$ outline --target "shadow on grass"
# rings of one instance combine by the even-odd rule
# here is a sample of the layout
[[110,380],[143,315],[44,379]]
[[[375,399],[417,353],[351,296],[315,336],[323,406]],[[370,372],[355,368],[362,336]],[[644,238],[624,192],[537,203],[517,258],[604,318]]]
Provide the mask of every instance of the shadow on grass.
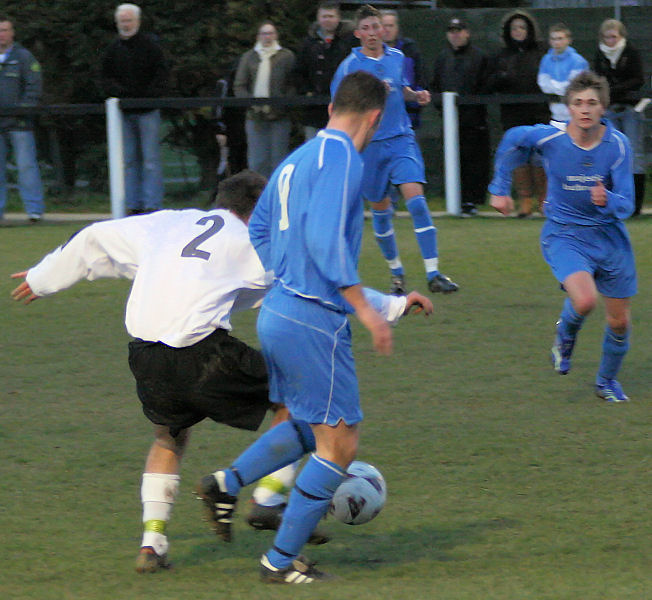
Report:
[[[467,559],[466,552],[454,552],[456,548],[482,542],[495,531],[518,528],[521,524],[515,519],[500,517],[449,528],[431,527],[412,529],[400,529],[390,533],[364,533],[364,528],[359,527],[351,528],[350,532],[337,526],[331,521],[326,521],[333,538],[328,544],[319,546],[305,546],[302,551],[312,558],[327,557],[328,564],[351,569],[375,569],[380,565],[391,567],[411,563],[424,559],[430,561],[447,562]],[[226,544],[218,540],[192,543],[193,534],[186,537],[192,546],[185,552],[175,549],[174,564],[178,567],[189,567],[220,561],[227,556],[231,559],[256,559],[273,543],[273,532],[240,532],[236,543]]]

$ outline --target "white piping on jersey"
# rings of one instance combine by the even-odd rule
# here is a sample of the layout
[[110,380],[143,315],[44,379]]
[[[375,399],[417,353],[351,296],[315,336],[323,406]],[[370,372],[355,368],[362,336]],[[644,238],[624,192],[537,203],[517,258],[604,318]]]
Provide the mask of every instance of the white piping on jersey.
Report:
[[615,169],[622,163],[626,156],[626,153],[624,141],[622,137],[624,135],[620,132],[615,131],[617,130],[612,130],[612,136],[616,138],[619,147],[620,155],[616,162],[612,165],[611,169]]
[[346,140],[341,136],[336,135],[331,133],[324,130],[320,130],[317,135],[322,138],[322,142],[320,148],[319,156],[318,161],[318,167],[320,170],[323,166],[323,160],[325,145],[325,141],[329,139],[336,140],[342,142],[346,147]]
[[280,282],[283,287],[297,296],[303,298],[316,301],[326,308],[332,307],[336,312],[343,312],[342,307],[332,302],[326,300],[319,296],[309,295],[299,291],[289,286],[285,282],[282,278],[275,278]]
[[548,136],[537,141],[536,145],[541,146],[551,140],[555,138],[565,134],[566,132],[561,130],[557,130],[557,131],[549,136]]

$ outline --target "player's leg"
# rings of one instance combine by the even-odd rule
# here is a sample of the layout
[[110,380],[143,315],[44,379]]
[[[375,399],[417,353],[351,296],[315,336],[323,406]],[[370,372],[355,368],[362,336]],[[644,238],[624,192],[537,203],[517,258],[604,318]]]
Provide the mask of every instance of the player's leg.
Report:
[[438,246],[437,241],[437,231],[432,221],[421,183],[410,182],[400,184],[400,189],[413,222],[414,231],[423,260],[429,289],[433,292],[451,293],[456,291],[460,288],[449,277],[439,272]]
[[394,210],[391,202],[391,198],[388,196],[377,202],[370,202],[372,214],[372,222],[375,238],[383,256],[387,263],[391,273],[391,282],[390,293],[395,294],[402,295],[407,293],[404,278],[404,269],[399,254],[393,226],[393,218]]
[[[297,469],[300,461],[298,460],[277,470],[261,478],[258,482],[252,494],[251,505],[246,521],[257,530],[274,530],[278,529],[287,501],[287,496],[294,484]],[[283,405],[277,405],[270,425],[270,429],[290,419],[289,410]]]
[[313,530],[321,519],[327,512],[336,490],[346,475],[346,469],[357,453],[359,434],[357,425],[348,425],[341,420],[335,427],[323,424],[312,426],[316,441],[316,452],[311,455],[301,472],[291,493],[287,509],[272,548],[261,558],[261,573],[263,581],[279,583],[310,583],[310,579],[324,578],[325,574],[315,571],[305,573],[306,581],[299,580],[303,571],[294,564],[302,547],[306,544]]
[[623,402],[630,400],[623,391],[621,386],[617,380],[617,376],[624,358],[629,348],[629,339],[631,318],[630,303],[630,298],[614,298],[604,297],[607,323],[605,329],[602,347],[602,355],[596,382],[596,395],[610,402]]
[[178,491],[180,479],[179,474],[180,465],[189,435],[189,429],[171,431],[167,426],[155,425],[155,438],[147,457],[141,485],[141,498],[143,509],[142,519],[144,528],[140,552],[137,558],[136,567],[137,572],[154,572],[168,566],[167,557],[169,545],[166,534],[166,529]]
[[551,351],[553,365],[556,371],[561,374],[567,374],[571,367],[571,358],[577,335],[586,316],[592,311],[596,304],[598,293],[592,274],[586,271],[577,271],[564,278],[563,285],[569,296],[565,299],[556,327],[555,339]]

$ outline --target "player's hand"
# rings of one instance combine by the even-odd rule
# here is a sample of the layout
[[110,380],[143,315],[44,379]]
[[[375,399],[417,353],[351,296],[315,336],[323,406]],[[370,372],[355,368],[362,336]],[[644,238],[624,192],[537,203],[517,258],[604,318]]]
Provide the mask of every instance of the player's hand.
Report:
[[597,181],[595,185],[591,187],[590,191],[591,197],[591,201],[594,205],[603,207],[606,206],[608,198],[606,189],[601,181]]
[[[33,301],[39,298],[39,296],[35,295],[27,282],[23,281],[20,285],[15,288],[11,293],[11,297],[16,301],[24,300],[24,304],[28,304]],[[9,277],[16,279],[24,278],[28,275],[26,270],[21,272],[14,273]]]
[[505,215],[509,214],[513,211],[514,207],[514,202],[511,196],[498,196],[492,194],[490,197],[490,205],[499,212]]
[[367,306],[357,311],[356,315],[360,321],[371,334],[374,347],[379,354],[386,355],[391,355],[393,342],[391,327],[383,317],[371,307]]
[[430,299],[414,290],[407,295],[407,300],[404,315],[407,315],[414,306],[413,314],[417,314],[423,312],[426,317],[432,314],[434,308]]
[[429,90],[420,90],[415,92],[416,96],[416,102],[421,106],[428,105],[431,101],[431,96]]

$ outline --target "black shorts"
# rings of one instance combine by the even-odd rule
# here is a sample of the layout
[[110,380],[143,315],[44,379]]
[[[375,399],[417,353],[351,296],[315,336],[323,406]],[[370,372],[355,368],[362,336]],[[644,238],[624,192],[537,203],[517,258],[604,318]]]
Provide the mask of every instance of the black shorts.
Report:
[[227,330],[219,329],[199,342],[186,348],[174,348],[159,342],[150,342],[137,339],[129,343],[129,365],[136,380],[138,396],[143,406],[143,411],[149,420],[156,424],[168,426],[175,437],[181,429],[190,427],[206,418],[241,429],[256,430],[260,425],[268,409],[272,406],[268,398],[268,378],[262,353],[228,334]]

